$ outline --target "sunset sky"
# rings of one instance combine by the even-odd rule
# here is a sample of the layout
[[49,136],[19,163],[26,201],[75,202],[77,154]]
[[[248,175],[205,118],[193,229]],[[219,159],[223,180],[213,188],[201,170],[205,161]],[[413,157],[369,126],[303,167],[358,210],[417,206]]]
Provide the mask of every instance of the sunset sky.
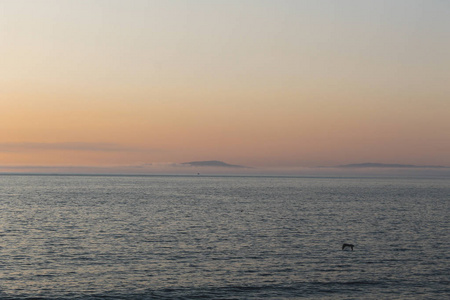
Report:
[[328,0],[224,0],[156,1],[133,0],[0,0],[0,172],[37,170],[44,171],[48,168],[129,168],[151,173],[188,161],[215,160],[258,168],[298,168],[370,162],[450,166],[450,1],[442,0]]

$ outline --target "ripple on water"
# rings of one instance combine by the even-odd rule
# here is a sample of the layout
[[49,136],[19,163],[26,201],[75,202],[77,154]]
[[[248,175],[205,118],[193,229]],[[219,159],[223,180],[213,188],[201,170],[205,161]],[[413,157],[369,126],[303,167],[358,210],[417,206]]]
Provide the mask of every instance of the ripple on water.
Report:
[[[0,299],[130,299],[196,299],[201,298],[230,299],[293,298],[302,297],[338,299],[401,299],[415,297],[442,299],[450,297],[449,284],[450,264],[448,231],[450,227],[448,199],[450,184],[447,180],[278,178],[164,177],[0,176],[0,235],[2,239],[0,250]],[[347,242],[355,244],[355,251],[341,251],[341,244]]]

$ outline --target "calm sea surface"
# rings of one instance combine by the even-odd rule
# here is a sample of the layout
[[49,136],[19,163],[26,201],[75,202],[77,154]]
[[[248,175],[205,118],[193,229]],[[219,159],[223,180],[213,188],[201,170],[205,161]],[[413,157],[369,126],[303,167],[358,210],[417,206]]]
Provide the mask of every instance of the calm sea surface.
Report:
[[[363,178],[198,177],[34,176],[5,176],[0,177],[0,299],[198,299],[276,299],[299,298],[352,299],[450,299],[450,179]],[[355,244],[354,251],[341,250],[342,243]]]

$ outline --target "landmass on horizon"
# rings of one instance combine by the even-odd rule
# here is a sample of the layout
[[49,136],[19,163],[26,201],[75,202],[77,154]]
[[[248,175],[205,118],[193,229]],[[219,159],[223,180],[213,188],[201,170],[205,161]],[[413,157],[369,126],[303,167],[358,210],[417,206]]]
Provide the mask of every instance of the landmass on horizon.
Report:
[[215,167],[234,168],[251,168],[246,166],[240,165],[236,165],[230,164],[220,161],[214,160],[210,160],[212,161],[195,161],[182,163],[182,165],[186,165],[198,167]]
[[[438,165],[424,165],[402,164],[396,164],[376,163],[372,163],[360,163],[348,164],[333,166],[330,168],[345,168],[350,169],[355,168],[353,169],[362,168],[411,168],[411,169],[415,168],[419,168],[426,169],[424,168],[441,169],[445,169],[450,167],[446,166]],[[196,161],[181,163],[182,165],[186,165],[196,167],[208,167],[231,168],[252,168],[247,166],[230,164],[221,161],[215,160],[211,160],[209,161]],[[317,168],[328,168],[325,166],[320,166]]]
[[448,166],[432,165],[421,165],[401,164],[395,164],[375,163],[360,163],[356,164],[349,164],[334,166],[337,168],[441,168],[449,168]]

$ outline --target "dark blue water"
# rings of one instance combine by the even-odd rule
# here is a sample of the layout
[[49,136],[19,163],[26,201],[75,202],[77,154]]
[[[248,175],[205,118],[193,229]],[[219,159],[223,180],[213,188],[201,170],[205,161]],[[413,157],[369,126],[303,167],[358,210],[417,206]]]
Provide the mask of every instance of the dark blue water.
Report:
[[[0,176],[0,299],[48,299],[261,299],[306,298],[345,299],[445,299],[450,297],[450,179],[396,179],[225,177],[113,177],[89,176]],[[342,242],[355,244],[354,251],[341,251]]]

